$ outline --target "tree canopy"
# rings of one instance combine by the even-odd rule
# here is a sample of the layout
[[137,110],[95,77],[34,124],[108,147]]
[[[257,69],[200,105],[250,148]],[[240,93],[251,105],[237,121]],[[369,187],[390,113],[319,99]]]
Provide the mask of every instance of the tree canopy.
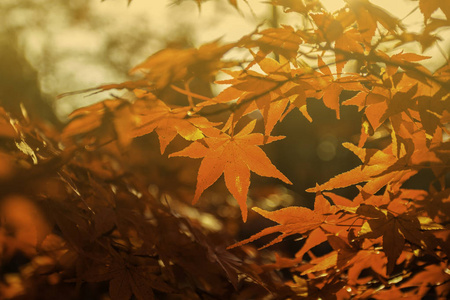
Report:
[[[420,30],[412,29],[386,8],[367,0],[346,0],[341,10],[327,11],[319,0],[273,0],[266,3],[274,18],[233,42],[214,41],[194,47],[169,46],[148,56],[129,71],[129,80],[61,94],[62,102],[67,95],[102,93],[104,100],[71,112],[69,122],[61,132],[22,109],[22,115],[0,110],[1,131],[0,172],[2,222],[0,229],[2,264],[0,292],[6,299],[59,299],[63,295],[79,300],[91,295],[121,299],[388,299],[433,297],[441,300],[449,296],[450,212],[449,166],[450,156],[450,67],[443,34],[450,25],[450,1],[408,1],[414,4],[411,14],[418,11],[422,15]],[[299,185],[295,152],[286,152],[283,167],[277,166],[274,150],[292,135],[306,134],[308,126],[336,120],[323,131],[335,130],[334,140],[324,139],[317,146],[324,163],[334,158],[338,142],[344,155],[355,157],[355,161],[326,179],[308,178],[317,184],[306,189],[314,203],[297,203],[289,190]],[[444,64],[426,68],[427,49],[440,49]],[[251,1],[227,1],[236,10],[252,5]],[[289,15],[289,24],[276,21],[283,15]],[[307,147],[308,138],[295,147]],[[200,13],[204,1],[196,0]]]

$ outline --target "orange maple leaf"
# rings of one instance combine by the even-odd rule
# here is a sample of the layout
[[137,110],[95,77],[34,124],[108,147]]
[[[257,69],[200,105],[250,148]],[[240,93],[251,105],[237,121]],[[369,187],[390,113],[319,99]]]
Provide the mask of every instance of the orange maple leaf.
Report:
[[323,90],[313,96],[318,99],[322,97],[324,105],[336,112],[336,118],[339,119],[340,117],[340,95],[343,90],[349,90],[358,91],[365,90],[364,86],[359,82],[362,79],[357,75],[351,75],[343,77],[342,78],[338,72],[336,79],[329,67],[323,60],[319,55],[318,60],[318,67],[321,73],[316,73],[317,78],[319,83],[318,88]]
[[111,141],[114,135],[119,137],[119,141],[125,145],[125,139],[122,139],[114,123],[115,115],[116,111],[126,111],[127,109],[128,103],[119,99],[113,99],[111,100],[107,100],[85,107],[76,110],[69,115],[70,121],[62,133],[62,138],[67,142],[72,138],[81,138],[89,137],[94,139],[96,144],[103,144]]
[[256,240],[264,236],[274,233],[280,232],[281,234],[266,245],[263,248],[270,246],[281,241],[286,237],[295,234],[304,234],[313,231],[322,225],[329,215],[333,214],[336,211],[324,197],[317,197],[315,203],[314,210],[303,207],[288,207],[275,211],[271,212],[255,207],[252,209],[266,218],[278,223],[278,225],[266,228],[250,237],[229,247],[232,248],[240,246]]
[[400,288],[405,289],[410,288],[408,289],[415,288],[413,291],[418,298],[424,297],[430,289],[434,286],[436,290],[436,297],[439,299],[443,299],[447,298],[450,291],[450,274],[448,274],[448,266],[444,261],[439,264],[425,266],[421,272],[414,272],[413,277],[409,280],[401,285]]
[[[248,69],[250,65],[245,70],[240,72],[234,71],[223,71],[234,78],[231,79],[218,81],[215,83],[224,84],[232,84],[213,99],[213,103],[226,103],[237,99],[235,110],[231,117],[234,125],[242,116],[250,113],[256,110],[260,111],[264,118],[265,130],[264,135],[269,136],[275,125],[281,120],[284,113],[295,106],[308,118],[306,111],[306,97],[305,90],[313,88],[308,81],[302,80],[301,76],[306,74],[304,70],[290,68],[290,63],[284,57],[280,56],[280,62],[270,58],[264,57],[263,53],[259,52],[256,54],[252,53],[255,59],[253,64],[257,64],[266,74],[264,74]],[[203,105],[209,105],[212,103],[207,103]]]
[[[205,118],[197,115],[189,116],[190,107],[178,107],[172,108],[168,106],[162,101],[157,99],[150,94],[146,94],[147,100],[137,100],[131,104],[126,101],[116,99],[112,100],[107,100],[75,111],[69,116],[72,120],[64,130],[63,136],[66,138],[92,133],[96,133],[104,138],[107,134],[111,134],[111,129],[118,140],[120,145],[125,146],[129,145],[132,139],[155,131],[159,137],[161,153],[164,153],[167,146],[178,134],[187,140],[192,141],[205,137],[201,129],[210,128],[219,124],[211,122]],[[108,122],[112,120],[112,125]]]
[[362,37],[369,44],[377,29],[377,23],[380,23],[384,28],[390,32],[395,33],[398,28],[403,29],[403,26],[398,19],[382,8],[378,6],[373,4],[367,0],[346,0],[348,6],[350,10],[353,14],[357,24]]
[[196,115],[188,117],[190,109],[189,107],[181,107],[171,108],[163,102],[159,100],[135,102],[134,109],[135,113],[134,117],[135,127],[131,133],[132,137],[136,137],[144,135],[154,131],[158,134],[161,153],[163,153],[168,145],[178,134],[187,140],[194,141],[205,137],[201,129],[209,128],[219,124],[210,122],[206,118]]
[[368,182],[364,187],[364,191],[370,194],[374,194],[380,189],[394,179],[394,178],[400,182],[402,182],[417,172],[416,171],[405,167],[406,158],[399,159],[389,151],[390,149],[381,150],[360,148],[350,143],[343,143],[343,146],[355,153],[364,164],[357,167],[351,170],[337,175],[324,184],[308,189],[307,192],[316,192],[346,187],[364,182]]
[[298,53],[299,45],[303,43],[303,40],[307,40],[310,39],[310,35],[306,32],[301,30],[296,30],[292,27],[287,25],[280,25],[283,27],[277,28],[269,28],[261,31],[257,33],[260,37],[256,40],[251,41],[245,44],[245,47],[249,49],[256,47],[259,47],[262,52],[267,54],[272,52],[278,55],[282,55],[291,61],[295,65],[297,65],[296,60]]
[[169,157],[178,156],[184,156],[194,158],[203,158],[198,174],[197,180],[197,184],[193,203],[197,202],[203,191],[213,184],[223,173],[226,185],[228,189],[238,202],[240,206],[244,223],[247,218],[247,204],[246,206],[247,195],[250,183],[250,170],[261,176],[278,178],[288,184],[292,184],[287,177],[282,174],[271,162],[264,152],[257,146],[268,143],[281,139],[285,137],[265,137],[261,134],[255,133],[251,133],[255,126],[256,120],[251,122],[238,133],[231,136],[222,132],[216,136],[206,138],[200,141],[196,141],[184,149],[176,153],[172,153]]

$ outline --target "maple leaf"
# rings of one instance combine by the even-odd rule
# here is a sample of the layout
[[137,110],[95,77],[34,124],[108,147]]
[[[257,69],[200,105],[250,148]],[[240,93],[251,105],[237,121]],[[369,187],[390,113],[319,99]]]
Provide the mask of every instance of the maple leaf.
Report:
[[238,133],[234,135],[230,135],[223,133],[198,141],[194,142],[184,149],[176,153],[172,153],[169,157],[180,156],[185,156],[193,158],[203,158],[198,173],[196,190],[194,196],[193,203],[197,202],[202,192],[210,186],[223,174],[227,188],[239,203],[243,220],[246,221],[247,217],[247,204],[246,206],[247,195],[250,183],[250,170],[261,176],[278,178],[288,184],[292,184],[271,162],[263,151],[258,146],[282,139],[284,137],[265,137],[261,134],[255,133],[251,133],[256,125],[256,119],[248,124]]
[[128,134],[132,137],[136,137],[144,135],[154,131],[157,133],[160,143],[160,150],[163,154],[167,146],[178,134],[188,141],[193,141],[204,138],[203,129],[210,128],[219,124],[208,121],[206,118],[196,115],[190,116],[190,107],[181,107],[171,108],[160,100],[155,99],[152,101],[136,101],[133,106],[133,114],[134,128]]
[[431,16],[433,12],[439,8],[443,11],[447,18],[448,19],[450,19],[450,4],[448,1],[430,0],[420,0],[419,2],[419,6],[420,10],[424,16],[424,22],[426,22]]
[[[338,51],[335,51],[335,56],[336,68],[337,74],[341,74],[344,67],[349,60],[348,59],[354,53],[363,54],[364,48],[362,45],[362,40],[360,32],[355,28],[349,28],[348,16],[348,12],[341,10],[337,16],[335,21],[339,22],[339,27],[345,27],[341,34],[337,36],[334,47]],[[336,32],[333,29],[332,32]]]
[[[397,259],[399,258],[404,246],[405,242],[405,238],[400,232],[398,224],[395,218],[392,214],[388,213],[388,216],[384,215],[380,210],[380,214],[379,218],[369,220],[368,223],[372,231],[368,233],[361,234],[360,237],[371,238],[383,237],[383,250],[386,255],[388,260],[387,265],[387,274],[391,274],[394,269]],[[365,211],[358,208],[357,213],[364,215]]]
[[374,272],[382,276],[386,276],[385,266],[387,262],[386,257],[382,252],[371,249],[369,250],[360,250],[353,253],[352,257],[347,259],[346,266],[348,269],[348,279],[350,284],[363,283],[371,279],[370,275],[366,280],[361,278],[362,276],[367,277],[362,274],[363,270],[367,268],[371,268]]
[[304,255],[305,254],[314,247],[326,241],[327,240],[327,236],[324,231],[321,227],[318,227],[310,232],[308,235],[304,245],[302,247],[300,251],[299,251],[295,254],[296,260],[297,261],[301,261]]
[[338,255],[337,251],[333,251],[323,256],[316,258],[312,259],[310,262],[313,266],[302,272],[302,275],[304,275],[317,272],[322,272],[332,268],[335,268],[337,264]]
[[393,16],[388,12],[384,9],[378,6],[371,3],[367,0],[346,0],[347,4],[354,16],[358,25],[358,29],[365,42],[369,44],[376,31],[378,22],[385,28],[394,34],[397,28],[403,28],[399,20]]
[[308,189],[307,192],[317,192],[325,190],[329,190],[346,187],[363,182],[367,182],[364,188],[364,192],[371,194],[375,193],[395,178],[395,182],[402,182],[417,172],[417,171],[405,168],[405,159],[400,160],[386,149],[383,151],[375,149],[370,149],[360,148],[350,143],[344,143],[343,146],[355,153],[364,164],[346,172],[337,175],[324,184]]
[[320,13],[318,14],[311,14],[311,17],[314,21],[318,28],[315,32],[321,40],[328,42],[328,43],[336,40],[342,35],[344,31],[344,27],[338,20],[334,19],[332,15],[327,13]]
[[408,67],[417,66],[421,66],[414,62],[419,61],[420,61],[431,58],[432,57],[419,55],[415,53],[405,53],[402,51],[389,57],[389,56],[382,52],[378,51],[377,54],[383,57],[386,57],[387,62],[391,62],[393,64],[387,64],[387,68],[386,70],[389,75],[389,76],[393,76],[397,71],[400,66],[410,66]]
[[318,60],[318,66],[321,73],[317,73],[318,88],[323,90],[320,92],[313,96],[318,99],[321,98],[323,99],[323,103],[330,109],[335,110],[337,119],[341,118],[340,117],[340,102],[339,98],[341,93],[344,89],[349,90],[358,91],[365,90],[364,86],[359,82],[360,78],[359,76],[355,76],[349,75],[350,76],[341,77],[339,73],[337,78],[334,77],[329,67],[323,60],[319,55]]
[[409,108],[413,107],[415,105],[415,101],[412,99],[417,91],[417,85],[415,85],[409,89],[405,92],[400,91],[394,94],[391,99],[388,99],[387,103],[388,105],[386,110],[378,122],[382,123],[388,118],[405,111]]
[[397,215],[395,215],[389,211],[384,211],[370,205],[361,205],[356,211],[356,213],[370,218],[359,233],[359,238],[369,238],[374,239],[383,236],[383,250],[388,258],[387,267],[387,274],[391,274],[394,269],[396,262],[404,248],[405,240],[406,240],[426,250],[435,248],[435,243],[431,237],[422,232],[420,222],[417,216],[412,215],[407,212]]
[[[385,257],[374,250],[362,250],[359,242],[359,244],[352,231],[348,232],[348,240],[350,245],[344,241],[345,237],[346,231],[341,231],[334,234],[327,234],[325,238],[317,236],[313,237],[318,241],[313,242],[315,246],[319,242],[326,241],[335,250],[328,254],[318,258],[314,258],[306,265],[301,265],[294,269],[302,272],[302,274],[307,274],[325,271],[332,268],[336,268],[342,271],[348,268],[348,283],[357,282],[361,271],[366,268],[371,268],[379,274],[384,276],[385,274],[383,266],[385,265],[386,261]],[[319,227],[310,234],[301,251],[295,255],[298,259],[300,253],[303,253],[310,250],[313,245],[308,245],[311,241],[310,237],[321,228]],[[297,258],[295,262],[299,262]]]
[[221,124],[210,122],[205,118],[197,115],[189,116],[191,108],[187,107],[181,107],[171,108],[150,94],[146,94],[146,99],[139,99],[132,103],[121,100],[107,100],[75,111],[69,116],[72,120],[64,130],[63,137],[66,138],[76,136],[90,135],[99,136],[104,139],[110,139],[117,138],[121,146],[128,146],[132,139],[156,131],[160,142],[160,150],[163,154],[167,146],[178,134],[187,140],[192,141],[203,138],[202,129],[209,128]]
[[289,60],[296,66],[296,58],[298,54],[299,45],[303,43],[304,40],[308,40],[310,38],[309,34],[301,30],[296,30],[292,27],[287,25],[283,25],[279,28],[269,28],[261,31],[256,34],[262,36],[255,40],[251,40],[243,44],[246,48],[250,49],[254,47],[259,47],[262,52],[266,54],[273,52],[278,55],[284,56]]
[[246,244],[269,234],[280,232],[283,233],[262,248],[264,248],[279,242],[283,240],[286,237],[295,234],[304,234],[313,230],[321,226],[328,217],[334,212],[334,208],[330,204],[324,197],[318,197],[315,202],[314,211],[304,207],[287,207],[276,211],[270,212],[256,207],[252,209],[264,217],[278,223],[277,225],[263,229],[262,231],[252,236],[229,247],[232,248]]
[[[233,125],[243,116],[257,109],[259,109],[265,117],[266,136],[268,135],[275,124],[270,122],[268,126],[269,111],[272,116],[276,111],[278,117],[272,118],[277,121],[281,115],[287,103],[283,100],[284,107],[280,106],[281,109],[274,109],[271,113],[270,108],[273,101],[278,100],[282,95],[280,88],[284,86],[288,81],[287,74],[283,75],[273,75],[269,77],[265,75],[249,70],[245,72],[234,73],[227,72],[235,78],[216,82],[222,84],[232,84],[232,86],[228,87],[212,100],[218,103],[226,103],[238,98],[236,103],[237,108],[231,117]],[[275,65],[279,64],[272,59],[265,58],[261,60],[260,65],[268,67],[267,63],[271,64],[273,60]],[[283,71],[280,66],[279,73]]]
[[387,109],[387,101],[390,96],[389,92],[385,87],[376,86],[371,89],[373,90],[368,91],[364,89],[353,97],[347,100],[342,103],[344,105],[356,105],[360,111],[364,109],[365,118],[366,118],[367,127],[371,127],[374,132],[382,123],[381,118]]
[[[362,136],[359,145],[362,146],[368,133],[371,130],[375,131],[384,123],[388,120],[394,132],[392,136],[393,140],[394,152],[398,156],[401,143],[405,144],[407,143],[414,144],[414,148],[410,149],[409,153],[413,153],[416,150],[423,149],[420,140],[425,141],[426,137],[428,145],[436,129],[442,126],[440,117],[445,109],[445,102],[439,100],[443,95],[436,92],[436,88],[431,85],[429,86],[421,83],[416,80],[411,78],[405,73],[395,73],[398,67],[388,68],[388,72],[395,72],[393,76],[384,75],[383,86],[375,86],[370,92],[362,91],[352,98],[343,102],[343,105],[357,105],[359,110],[363,110],[367,119],[363,124]],[[409,56],[409,53],[403,54],[401,53],[385,59],[393,61],[396,60],[401,61],[403,56]],[[424,133],[419,133],[412,126],[413,122],[425,130],[426,136],[421,137]],[[411,60],[420,60],[424,58],[421,56],[411,55]],[[430,94],[433,96],[424,96]]]
[[113,111],[117,108],[123,106],[125,102],[115,99],[113,100],[107,100],[76,110],[69,115],[70,123],[65,127],[62,135],[63,139],[76,136],[82,136],[92,132],[94,136],[100,139],[110,135],[113,128],[111,122],[114,118]]
[[256,54],[252,53],[255,59],[253,63],[257,64],[266,74],[263,74],[247,69],[241,72],[225,72],[233,77],[233,79],[218,81],[219,84],[232,84],[213,99],[213,103],[226,103],[237,99],[231,120],[234,125],[242,116],[250,113],[258,109],[264,117],[265,131],[265,135],[269,136],[277,122],[279,122],[288,105],[298,107],[301,112],[308,118],[306,111],[306,95],[305,91],[312,87],[308,81],[301,78],[306,72],[299,69],[291,69],[288,61],[280,55],[280,62],[273,59],[269,58],[259,52]]
[[408,288],[415,287],[416,289],[414,296],[420,298],[424,297],[431,287],[435,286],[436,288],[437,297],[444,299],[450,294],[450,275],[448,272],[448,266],[444,261],[440,264],[432,265],[425,266],[421,272],[416,272],[412,278],[405,282],[400,285],[400,288]]

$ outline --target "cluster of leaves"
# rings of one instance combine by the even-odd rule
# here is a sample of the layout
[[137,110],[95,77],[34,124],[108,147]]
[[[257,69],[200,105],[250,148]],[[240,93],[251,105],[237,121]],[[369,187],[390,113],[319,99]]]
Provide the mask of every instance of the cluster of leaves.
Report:
[[[26,166],[21,178],[49,177],[53,186],[60,186],[58,194],[35,192],[58,232],[49,234],[36,245],[54,262],[45,274],[71,275],[76,283],[109,281],[111,299],[128,299],[132,294],[139,299],[183,294],[184,298],[274,298],[343,299],[356,298],[395,299],[407,296],[418,299],[428,294],[443,298],[450,294],[450,272],[448,268],[450,249],[450,190],[447,186],[449,169],[450,67],[448,63],[432,73],[417,62],[428,57],[398,50],[416,40],[425,50],[437,40],[435,31],[449,25],[450,4],[445,1],[419,1],[418,6],[424,17],[424,30],[420,33],[409,32],[402,22],[368,0],[348,0],[344,8],[333,13],[324,11],[319,0],[303,1],[273,0],[271,5],[277,5],[304,21],[301,28],[284,25],[278,28],[259,29],[233,43],[222,45],[218,41],[190,49],[166,48],[152,55],[129,72],[139,78],[123,83],[100,86],[91,91],[126,89],[128,93],[75,111],[61,136],[50,138],[14,127],[16,134],[22,134],[16,148],[33,160],[37,166]],[[260,147],[284,137],[271,135],[275,127],[287,114],[298,109],[309,121],[308,101],[321,101],[340,118],[341,106],[356,106],[361,115],[361,133],[357,144],[343,144],[361,160],[361,165],[307,191],[316,194],[314,209],[293,206],[274,211],[252,208],[261,216],[277,223],[226,249],[202,230],[202,225],[174,213],[164,202],[164,192],[153,196],[147,189],[148,182],[140,183],[138,175],[129,175],[121,158],[132,147],[135,139],[153,132],[158,134],[161,156],[172,142],[175,147],[188,143],[184,149],[176,149],[168,156],[201,159],[193,201],[197,202],[205,191],[223,175],[226,187],[239,204],[243,222],[247,219],[247,197],[250,186],[250,172],[292,184],[272,163]],[[280,233],[263,248],[282,241],[287,237],[305,236],[305,240],[293,259],[277,255],[274,262],[257,265],[258,254],[250,251],[249,243],[273,233]],[[213,84],[218,71],[229,77],[214,83],[228,86],[214,97],[193,88],[195,80]],[[406,181],[425,172],[433,174],[427,189],[405,188]],[[24,135],[32,135],[46,154],[37,158]],[[250,58],[225,60],[224,55],[237,49],[245,50]],[[357,187],[357,194],[351,200],[339,195],[338,188]],[[315,255],[314,247],[328,245],[329,252]],[[261,116],[264,128],[258,133],[255,112]],[[432,13],[440,7],[446,19],[435,18]],[[343,90],[354,94],[348,99],[342,99]],[[60,140],[65,146],[64,151],[55,145]],[[284,270],[288,276],[280,278],[278,270]],[[388,137],[381,143],[378,136]]]
[[[258,262],[262,259],[252,246],[229,251],[225,248],[234,241],[221,220],[184,204],[175,193],[165,192],[163,182],[156,186],[155,182],[130,171],[134,165],[111,147],[87,149],[72,145],[62,147],[62,135],[42,123],[31,122],[26,118],[14,119],[1,108],[0,192],[0,209],[1,215],[0,238],[1,270],[0,294],[3,299],[98,299],[109,295],[111,299],[129,299],[133,294],[136,299],[236,299],[263,298],[272,293],[288,295],[292,292],[283,285],[281,277],[275,272],[262,270]],[[155,161],[149,161],[147,166],[150,171]],[[154,189],[148,188],[150,181]]]

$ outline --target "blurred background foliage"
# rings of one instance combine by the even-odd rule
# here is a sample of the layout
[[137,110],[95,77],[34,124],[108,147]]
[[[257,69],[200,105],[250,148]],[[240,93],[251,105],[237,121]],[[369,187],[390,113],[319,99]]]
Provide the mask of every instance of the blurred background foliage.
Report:
[[[236,38],[247,31],[253,30],[260,18],[252,17],[247,21],[223,0],[204,5],[201,12],[193,1],[176,5],[169,1],[134,1],[131,6],[121,0],[100,1],[84,0],[79,1],[43,0],[28,0],[22,1],[6,0],[0,2],[0,42],[1,72],[0,76],[2,101],[6,98],[21,99],[29,108],[49,119],[49,107],[54,112],[59,120],[65,121],[68,114],[76,108],[101,100],[105,95],[86,97],[78,96],[65,98],[60,101],[55,101],[55,96],[64,92],[78,90],[109,82],[118,82],[126,79],[128,70],[151,54],[167,46],[188,47],[218,38],[226,32],[225,40]],[[234,30],[226,29],[227,22],[217,22],[216,16],[229,16],[229,22],[235,23]],[[29,98],[36,98],[32,102]],[[57,120],[52,117],[51,121]]]

